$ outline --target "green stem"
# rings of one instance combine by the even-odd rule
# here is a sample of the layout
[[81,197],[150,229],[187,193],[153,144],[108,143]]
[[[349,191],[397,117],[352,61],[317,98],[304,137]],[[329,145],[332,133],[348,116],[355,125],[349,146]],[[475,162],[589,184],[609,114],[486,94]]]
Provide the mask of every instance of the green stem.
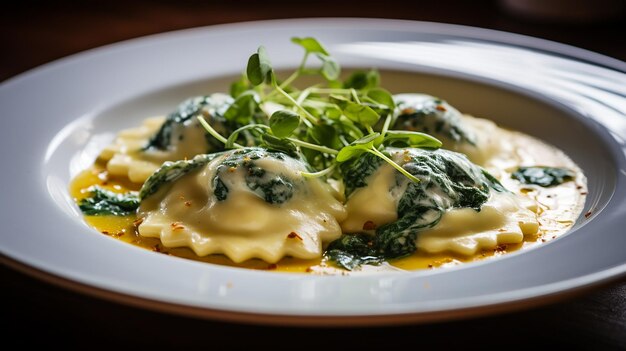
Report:
[[350,92],[353,98],[357,104],[361,104],[361,102],[359,98],[358,97],[356,90],[353,87],[352,89],[351,87]]
[[297,70],[290,75],[278,88],[283,89],[290,85],[293,81],[299,77],[304,68],[309,55],[308,51],[303,57],[301,61],[300,65]]
[[[208,133],[216,139],[224,144],[227,144],[228,140],[221,135],[212,127],[210,125],[202,116],[198,116],[197,118],[200,123],[205,129]],[[243,148],[243,146],[239,144],[235,143],[232,145],[237,148]]]
[[328,154],[337,155],[338,151],[337,150],[326,147],[319,145],[312,144],[298,139],[292,138],[285,138],[298,146],[302,147],[315,150],[324,153]]
[[391,165],[393,167],[412,181],[415,182],[419,182],[420,180],[413,175],[411,174],[395,162],[389,158],[381,152],[373,147],[366,149],[366,151],[371,153],[381,158]]
[[310,89],[312,93],[323,94],[335,94],[348,95],[352,93],[349,89],[335,88],[310,88]]
[[303,90],[298,97],[298,98],[296,101],[297,103],[301,105],[304,101],[310,94],[311,90],[312,89],[308,88],[304,90]]
[[344,146],[348,146],[350,144],[345,138],[345,136],[340,134],[339,136],[338,136],[340,140]]
[[275,86],[278,92],[282,95],[301,111],[307,119],[313,123],[317,123],[317,118],[312,115],[303,107],[290,95],[279,87]]
[[388,130],[390,125],[391,119],[391,113],[389,113],[386,118],[382,129],[381,132],[381,136],[383,136],[384,137]]
[[336,165],[337,164],[334,164],[329,167],[320,171],[311,173],[312,172],[301,172],[301,175],[306,178],[316,178],[325,176],[332,173],[333,172]]

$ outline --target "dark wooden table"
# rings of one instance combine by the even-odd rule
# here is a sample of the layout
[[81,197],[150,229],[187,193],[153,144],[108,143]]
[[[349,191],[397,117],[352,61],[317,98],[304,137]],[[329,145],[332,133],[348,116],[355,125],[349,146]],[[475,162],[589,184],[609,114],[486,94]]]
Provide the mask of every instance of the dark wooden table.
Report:
[[[555,304],[513,313],[468,320],[431,324],[373,328],[346,328],[340,329],[275,327],[244,325],[197,319],[144,310],[77,293],[41,281],[0,264],[0,275],[3,303],[0,333],[4,340],[14,340],[20,345],[79,347],[83,348],[134,347],[261,347],[300,348],[304,345],[317,349],[342,346],[380,348],[400,348],[408,343],[411,348],[436,347],[504,348],[514,346],[564,346],[570,349],[626,349],[626,281],[617,282]],[[408,6],[394,0],[364,1],[265,1],[138,1],[126,3],[119,1],[64,1],[41,5],[34,1],[13,2],[0,10],[0,82],[46,62],[88,49],[123,40],[171,30],[224,23],[254,20],[301,17],[373,17],[407,19],[461,24],[507,31],[558,41],[594,51],[626,61],[626,21],[623,16],[583,23],[547,21],[517,17],[506,11],[495,1],[414,1]]]

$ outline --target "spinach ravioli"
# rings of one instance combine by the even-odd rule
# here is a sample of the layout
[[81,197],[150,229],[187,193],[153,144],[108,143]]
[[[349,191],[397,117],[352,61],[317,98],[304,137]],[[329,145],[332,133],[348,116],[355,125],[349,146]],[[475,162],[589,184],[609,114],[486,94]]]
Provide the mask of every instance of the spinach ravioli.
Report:
[[302,161],[282,153],[259,148],[244,148],[206,157],[201,156],[189,161],[181,161],[164,165],[163,170],[156,172],[153,179],[149,179],[140,193],[144,195],[137,215],[143,220],[138,227],[139,234],[146,237],[157,237],[167,247],[190,247],[197,255],[224,254],[235,262],[241,262],[253,258],[260,258],[269,263],[274,263],[286,256],[308,259],[322,256],[323,242],[330,242],[342,235],[339,223],[345,216],[345,208],[333,195],[335,191],[321,179],[307,179],[301,175],[308,167]]
[[[370,233],[360,238],[370,242],[371,252],[366,256],[386,259],[407,256],[419,249],[430,252],[454,251],[464,255],[473,254],[485,247],[493,247],[501,244],[522,242],[525,235],[535,234],[539,227],[532,204],[525,204],[516,196],[508,191],[491,175],[468,160],[464,155],[444,149],[432,150],[409,148],[388,148],[384,151],[397,163],[418,178],[419,182],[412,182],[385,163],[377,162],[371,154],[366,154],[353,162],[347,163],[342,167],[343,173],[351,175],[346,178],[347,199],[346,206],[348,214],[341,227],[345,233]],[[358,255],[352,253],[352,247],[355,243],[353,239],[351,245],[342,241],[330,247],[337,252],[331,252],[330,258],[337,256],[349,265],[355,266],[345,257],[353,257],[358,264]]]
[[114,142],[105,148],[99,156],[107,165],[107,170],[113,175],[128,177],[132,182],[141,183],[160,167],[163,162],[180,160],[223,149],[223,145],[206,133],[196,118],[199,114],[206,117],[214,128],[223,133],[227,133],[236,127],[221,116],[234,100],[226,94],[216,93],[208,96],[201,96],[188,99],[179,105],[177,109],[164,118],[160,117],[146,119],[141,126],[119,132]]
[[394,128],[402,130],[418,131],[430,134],[442,141],[443,148],[459,152],[467,156],[469,160],[481,166],[491,168],[493,159],[497,159],[499,154],[508,154],[513,152],[502,139],[497,137],[499,129],[492,121],[463,114],[444,100],[430,95],[410,93],[393,95],[398,108],[394,118]]

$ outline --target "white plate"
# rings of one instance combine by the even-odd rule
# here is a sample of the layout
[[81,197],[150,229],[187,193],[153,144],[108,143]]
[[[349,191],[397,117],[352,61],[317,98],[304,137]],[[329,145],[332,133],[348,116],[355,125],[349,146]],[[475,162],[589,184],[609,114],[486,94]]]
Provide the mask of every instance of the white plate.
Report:
[[[544,303],[623,276],[626,271],[626,144],[626,63],[568,46],[512,34],[458,26],[402,21],[354,19],[310,19],[244,23],[180,31],[137,39],[81,53],[37,68],[7,81],[0,86],[2,186],[0,250],[3,260],[56,282],[113,299],[184,314],[261,323],[348,325],[438,320],[515,309],[534,304]],[[377,67],[383,71],[383,84],[397,91],[420,91],[445,98],[462,111],[488,118],[547,140],[563,149],[583,168],[589,180],[589,193],[584,213],[570,233],[538,248],[456,268],[396,274],[383,274],[347,277],[280,274],[211,265],[149,252],[97,233],[83,222],[67,191],[70,178],[93,161],[97,146],[119,129],[135,125],[144,117],[169,111],[187,96],[226,89],[226,83],[244,69],[248,57],[261,44],[266,46],[276,68],[296,67],[302,52],[288,40],[293,36],[314,36],[324,43],[345,67]]]

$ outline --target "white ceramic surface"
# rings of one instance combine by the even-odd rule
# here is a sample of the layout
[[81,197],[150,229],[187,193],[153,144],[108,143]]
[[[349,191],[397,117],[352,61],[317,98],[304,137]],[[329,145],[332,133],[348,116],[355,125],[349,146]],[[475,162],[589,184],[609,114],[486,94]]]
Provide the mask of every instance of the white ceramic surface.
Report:
[[[0,199],[0,252],[5,258],[51,276],[109,293],[108,297],[122,296],[149,302],[147,306],[166,305],[170,311],[238,320],[268,321],[277,316],[303,325],[320,316],[327,322],[349,320],[364,324],[382,324],[390,317],[397,321],[432,320],[511,309],[542,300],[547,301],[621,277],[626,273],[626,133],[626,63],[580,49],[523,36],[468,27],[405,21],[354,19],[311,19],[255,22],[192,29],[136,39],[85,52],[42,66],[0,84],[0,150],[2,195]],[[242,71],[250,54],[261,44],[266,46],[275,67],[286,68],[297,66],[302,52],[288,40],[293,36],[314,36],[323,42],[345,68],[378,67],[383,73],[383,84],[396,92],[423,92],[443,97],[462,111],[482,116],[547,140],[566,151],[584,170],[590,182],[588,199],[582,216],[569,234],[539,247],[492,260],[449,269],[343,277],[282,274],[216,266],[153,253],[99,234],[85,225],[67,190],[71,177],[91,163],[97,152],[119,129],[135,125],[144,117],[168,112],[187,96],[227,89],[227,82]]]

